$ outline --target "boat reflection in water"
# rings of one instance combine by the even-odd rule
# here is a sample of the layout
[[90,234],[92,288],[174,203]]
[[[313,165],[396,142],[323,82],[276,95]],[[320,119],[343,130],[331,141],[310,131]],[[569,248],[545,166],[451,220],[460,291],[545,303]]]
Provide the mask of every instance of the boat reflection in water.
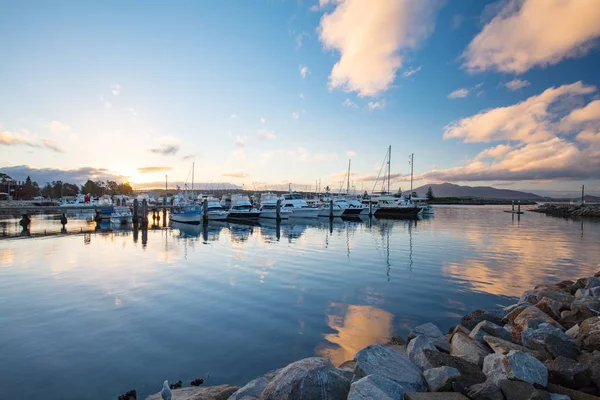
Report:
[[171,219],[170,228],[179,230],[179,238],[199,238],[201,234],[203,242],[214,241],[218,241],[222,229],[227,227],[228,223],[220,221],[211,221],[206,225],[196,225],[176,222]]

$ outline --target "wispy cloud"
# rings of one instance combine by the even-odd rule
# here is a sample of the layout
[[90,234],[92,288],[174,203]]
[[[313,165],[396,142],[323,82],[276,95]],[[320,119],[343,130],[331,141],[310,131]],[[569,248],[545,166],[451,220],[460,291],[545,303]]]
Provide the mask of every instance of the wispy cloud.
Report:
[[245,137],[243,137],[237,136],[235,142],[236,146],[241,147],[245,147]]
[[402,65],[403,55],[417,47],[434,29],[434,16],[438,8],[438,2],[432,0],[410,1],[380,1],[375,7],[371,2],[362,0],[339,0],[331,3],[335,3],[335,10],[322,16],[318,30],[319,37],[325,48],[339,51],[340,59],[334,66],[329,77],[329,88],[339,88],[345,91],[355,91],[361,96],[375,96],[389,89],[393,83],[397,71]]
[[276,135],[274,131],[272,130],[260,129],[257,131],[257,135],[259,139],[266,140],[272,140],[276,139]]
[[357,154],[356,152],[352,150],[348,150],[346,153],[347,156],[351,158],[356,156]]
[[112,86],[111,84],[111,90],[112,94],[116,96],[119,95],[120,92],[122,88],[121,85],[117,84],[113,84]]
[[71,131],[71,127],[68,125],[55,120],[50,123],[50,131],[53,133],[68,133]]
[[260,118],[260,122],[261,124],[265,124],[266,123],[266,119],[263,117],[264,118]]
[[457,14],[453,16],[451,24],[451,28],[454,29],[459,29],[462,24],[464,20],[464,16],[461,15],[461,14]]
[[232,113],[230,117],[230,119],[236,119],[239,117],[234,113]]
[[167,172],[172,170],[173,168],[172,167],[162,166],[150,166],[148,167],[141,167],[137,168],[138,173],[144,174],[153,173]]
[[368,105],[368,109],[371,111],[373,111],[377,109],[381,109],[385,108],[385,101],[383,100],[379,101],[369,102]]
[[303,44],[303,40],[306,36],[306,38],[310,38],[310,36],[309,34],[305,32],[300,32],[302,33],[298,34],[295,36],[296,46],[297,49],[301,48]]
[[37,137],[31,135],[27,132],[24,134],[3,130],[5,131],[0,131],[0,146],[26,146],[36,148],[44,148],[61,153],[65,150],[61,148],[49,139],[37,139]]
[[127,112],[128,111],[135,117],[137,117],[138,114],[135,109],[131,108],[127,108]]
[[244,172],[231,172],[229,173],[225,173],[221,174],[222,176],[227,177],[242,179],[249,177],[249,174]]
[[469,92],[469,89],[465,88],[459,88],[461,89],[457,89],[450,93],[447,97],[450,99],[464,98],[468,96]]
[[358,105],[354,102],[348,98],[346,98],[344,102],[342,104],[343,106],[351,108],[358,108]]
[[307,75],[310,74],[310,71],[308,67],[303,65],[300,65],[299,67],[299,71],[301,76],[303,79],[306,78]]
[[157,144],[157,146],[149,149],[149,151],[156,154],[167,155],[173,155],[177,154],[180,148],[179,139],[171,136],[161,136],[163,137],[156,138],[155,141]]
[[20,166],[0,167],[0,172],[5,173],[18,180],[25,180],[28,175],[32,180],[42,184],[48,182],[60,180],[64,182],[82,183],[89,179],[96,180],[103,180],[126,181],[128,177],[114,172],[104,168],[84,167],[73,169],[43,168],[38,168],[27,165],[18,165]]
[[419,66],[415,68],[409,67],[403,74],[404,77],[409,77],[415,74],[421,70],[423,66]]
[[600,36],[600,9],[596,0],[558,1],[532,0],[511,0],[504,3],[504,7],[497,14],[470,43],[463,54],[465,60],[464,65],[470,72],[479,72],[489,70],[512,73],[522,73],[536,66],[544,66],[556,64],[566,58],[576,57],[586,54],[592,47],[594,40]]
[[522,88],[530,85],[530,82],[526,80],[522,80],[520,79],[516,78],[504,84],[504,86],[508,89],[512,91],[516,91]]
[[98,98],[99,100],[103,105],[105,109],[111,109],[112,107],[112,103],[104,98],[103,96],[99,96]]
[[196,158],[196,154],[189,154],[182,157],[183,162],[184,161],[191,160]]
[[291,118],[295,120],[299,119],[300,115],[298,112],[294,112],[291,114]]
[[246,158],[246,155],[243,149],[237,149],[232,152],[231,155],[233,158],[241,160]]
[[300,99],[304,100],[305,98],[304,94],[302,93],[300,93],[299,96]]

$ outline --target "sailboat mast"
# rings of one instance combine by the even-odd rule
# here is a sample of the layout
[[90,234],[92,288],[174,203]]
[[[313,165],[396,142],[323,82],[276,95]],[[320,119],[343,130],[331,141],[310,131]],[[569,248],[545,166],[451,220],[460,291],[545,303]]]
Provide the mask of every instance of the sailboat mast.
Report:
[[194,178],[195,166],[195,162],[193,162],[192,173],[192,179],[191,186],[192,192],[192,196],[194,196]]
[[412,197],[413,185],[413,175],[414,157],[414,153],[411,153],[411,162],[410,160],[411,168],[411,176],[410,193]]
[[347,176],[347,196],[349,193],[350,181],[349,177],[350,178],[351,159],[349,159],[348,173]]
[[388,151],[388,186],[387,190],[388,194],[391,193],[390,190],[391,169],[391,146],[390,144]]

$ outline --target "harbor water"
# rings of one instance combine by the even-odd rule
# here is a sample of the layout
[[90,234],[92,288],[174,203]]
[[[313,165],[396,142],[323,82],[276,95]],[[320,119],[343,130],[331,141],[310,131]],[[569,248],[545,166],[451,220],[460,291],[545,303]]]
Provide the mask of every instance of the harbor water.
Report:
[[[70,217],[66,235],[43,236],[43,232],[61,232],[57,216],[34,216],[31,223],[32,238],[0,239],[0,398],[53,399],[116,399],[120,393],[136,388],[139,399],[159,390],[165,379],[187,383],[196,378],[205,378],[205,386],[222,383],[243,384],[258,375],[302,358],[318,355],[330,358],[335,365],[352,358],[357,350],[369,344],[384,341],[395,333],[405,336],[412,327],[432,320],[445,331],[469,311],[511,304],[519,294],[537,284],[593,274],[600,269],[600,223],[590,220],[569,220],[528,212],[520,217],[502,212],[511,206],[439,206],[434,217],[417,221],[387,220],[290,220],[277,225],[273,220],[253,225],[212,222],[207,226],[163,226],[164,218],[149,230],[95,230],[95,223],[84,217]],[[21,228],[15,219],[0,220],[0,230],[6,235],[18,235]]]

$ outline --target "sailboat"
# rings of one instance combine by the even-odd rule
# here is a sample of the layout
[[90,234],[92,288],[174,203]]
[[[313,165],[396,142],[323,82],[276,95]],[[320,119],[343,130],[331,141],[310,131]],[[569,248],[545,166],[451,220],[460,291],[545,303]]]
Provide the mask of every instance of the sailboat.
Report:
[[[173,207],[170,214],[170,220],[174,222],[190,224],[200,224],[203,215],[201,206],[195,204],[190,200],[189,196],[185,196],[185,200],[179,204]],[[195,163],[193,163],[192,168],[192,199],[193,197],[194,179]]]
[[390,193],[391,169],[391,146],[390,144],[384,163],[387,168],[387,191],[377,198],[377,209],[373,215],[377,218],[387,218],[410,219],[418,218],[422,213],[423,208],[412,204],[408,204]]

